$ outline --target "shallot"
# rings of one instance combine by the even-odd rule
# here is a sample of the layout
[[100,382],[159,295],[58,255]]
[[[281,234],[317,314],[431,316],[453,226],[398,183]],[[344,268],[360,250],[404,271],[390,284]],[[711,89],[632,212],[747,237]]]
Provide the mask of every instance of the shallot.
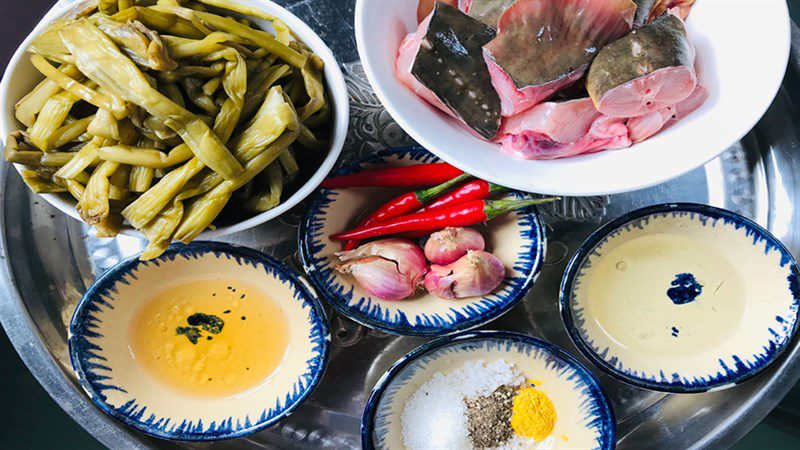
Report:
[[450,265],[432,265],[424,280],[425,287],[431,294],[444,299],[453,299],[487,295],[499,286],[505,276],[505,268],[502,262],[493,254],[480,250],[469,250],[465,255]]
[[336,268],[340,273],[351,273],[358,283],[362,287],[371,295],[384,300],[401,300],[412,295],[421,283],[429,267],[420,246],[408,239],[392,238],[370,242],[350,251],[340,252],[336,254],[344,264]]
[[369,257],[349,262],[336,268],[339,272],[352,274],[360,286],[371,295],[384,300],[402,300],[412,295],[416,289],[416,285],[406,276],[399,272],[397,263],[388,259],[378,256]]
[[427,241],[424,247],[425,256],[432,264],[444,265],[452,263],[456,261],[463,256],[470,250],[484,250],[485,246],[485,242],[483,236],[477,231],[471,228],[457,227],[448,227],[443,230],[433,233]]

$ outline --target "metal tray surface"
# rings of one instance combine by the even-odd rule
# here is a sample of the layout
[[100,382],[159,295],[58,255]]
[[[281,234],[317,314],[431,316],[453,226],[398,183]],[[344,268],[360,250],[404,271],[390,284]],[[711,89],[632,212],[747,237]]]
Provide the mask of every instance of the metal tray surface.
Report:
[[[683,201],[706,203],[740,212],[768,228],[797,255],[800,251],[800,163],[795,105],[800,101],[790,87],[800,85],[800,34],[793,28],[793,51],[784,87],[762,121],[738,143],[707,165],[668,183],[637,192],[611,196],[568,198],[541,209],[549,237],[545,268],[535,287],[521,304],[485,328],[521,331],[554,343],[576,356],[598,375],[612,399],[616,413],[620,449],[725,448],[736,442],[768,413],[800,377],[800,345],[796,339],[785,356],[755,379],[730,390],[692,395],[670,395],[647,391],[620,383],[592,367],[571,344],[558,316],[557,290],[566,262],[581,242],[600,225],[632,209],[661,202]],[[359,427],[361,414],[368,395],[377,380],[394,361],[427,339],[399,337],[371,331],[331,312],[333,341],[330,365],[318,389],[294,414],[270,429],[245,438],[215,443],[185,444],[162,441],[135,432],[101,413],[81,390],[72,371],[67,352],[67,323],[81,295],[96,277],[122,259],[140,251],[144,244],[131,236],[108,240],[95,238],[90,230],[31,195],[17,174],[5,163],[0,172],[0,317],[10,339],[34,375],[65,411],[104,444],[112,448],[288,448],[347,449],[360,447]],[[354,0],[279,0],[318,31],[343,63],[351,99],[351,128],[342,160],[348,161],[378,149],[412,143],[378,103],[357,60],[352,25]],[[296,236],[303,203],[272,222],[221,240],[260,249],[298,268]]]

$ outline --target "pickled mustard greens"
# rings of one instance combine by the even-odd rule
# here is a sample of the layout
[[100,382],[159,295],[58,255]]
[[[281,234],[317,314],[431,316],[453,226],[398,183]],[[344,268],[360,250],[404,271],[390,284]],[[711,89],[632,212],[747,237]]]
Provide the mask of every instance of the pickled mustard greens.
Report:
[[[34,192],[73,196],[80,217],[96,229],[98,236],[114,237],[126,222],[150,239],[142,258],[158,257],[174,239],[189,243],[223,215],[239,218],[276,208],[305,161],[325,148],[330,112],[323,75],[323,61],[302,44],[282,21],[255,8],[227,0],[87,0],[36,37],[28,49],[32,64],[45,78],[15,105],[15,115],[24,128],[8,135],[3,155],[7,161],[27,165],[22,178]],[[255,21],[268,22],[273,30],[268,32],[253,25]]]

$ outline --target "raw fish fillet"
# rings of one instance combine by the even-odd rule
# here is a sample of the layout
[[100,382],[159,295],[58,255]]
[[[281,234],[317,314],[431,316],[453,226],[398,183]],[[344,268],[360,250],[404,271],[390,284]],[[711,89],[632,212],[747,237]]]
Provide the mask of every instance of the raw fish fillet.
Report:
[[632,0],[636,3],[637,8],[634,20],[634,27],[637,28],[649,23],[662,14],[667,11],[677,7],[676,12],[682,19],[686,20],[695,0]]
[[459,0],[459,9],[474,18],[479,20],[492,27],[496,27],[502,14],[517,0]]
[[586,81],[587,91],[600,112],[611,117],[634,117],[664,108],[679,102],[691,94],[697,83],[694,65],[695,54],[682,20],[676,15],[666,13],[654,21],[631,32],[626,36],[604,47],[591,64]]
[[[418,5],[417,12],[417,18],[419,24],[427,17],[428,17],[433,10],[436,2],[436,0],[420,0]],[[450,6],[459,7],[460,0],[438,0],[438,1],[449,4]]]
[[486,140],[493,140],[500,126],[500,99],[491,84],[490,77],[483,58],[482,46],[495,37],[495,30],[442,2],[436,4],[432,13],[425,19],[416,32],[410,35],[401,43],[396,64],[396,68],[399,79],[427,101],[463,122],[474,132]]
[[634,143],[638,143],[647,139],[685,117],[701,106],[707,98],[708,92],[703,86],[697,85],[690,96],[676,104],[652,112],[638,117],[630,118],[627,122],[630,140]]
[[693,5],[696,0],[659,0],[659,6],[655,7],[651,17],[653,18],[657,17],[667,11],[673,11],[676,7],[679,15],[684,20],[687,18]]
[[595,152],[603,150],[624,148],[631,145],[624,119],[607,118],[598,112],[589,98],[560,102],[545,102],[522,113],[505,119],[497,140],[501,143],[503,151],[519,158],[542,160],[562,158]]
[[631,0],[525,0],[514,3],[502,15],[498,23],[498,36],[484,46],[484,56],[492,78],[492,82],[502,101],[502,114],[507,117],[523,111],[545,100],[564,87],[575,82],[581,78],[599,49],[629,32],[631,28],[636,6]]
[[454,113],[447,108],[436,96],[433,92],[422,84],[417,78],[412,75],[412,68],[414,63],[422,41],[428,29],[431,18],[430,15],[421,22],[417,31],[406,36],[401,43],[398,50],[398,55],[395,66],[397,78],[417,95],[426,101],[449,115],[456,117]]

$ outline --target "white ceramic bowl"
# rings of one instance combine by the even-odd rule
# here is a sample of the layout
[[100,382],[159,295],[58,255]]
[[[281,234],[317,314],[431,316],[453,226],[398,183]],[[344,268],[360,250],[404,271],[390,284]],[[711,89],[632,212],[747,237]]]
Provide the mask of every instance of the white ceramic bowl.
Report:
[[[234,438],[252,433],[276,423],[300,405],[320,382],[327,361],[330,339],[326,317],[319,298],[305,280],[284,264],[255,250],[222,243],[197,241],[187,245],[175,244],[153,261],[141,261],[135,257],[122,262],[101,276],[82,298],[72,318],[69,330],[69,348],[71,361],[82,387],[99,408],[116,419],[145,433],[162,438],[186,441],[205,441]],[[163,384],[139,363],[130,349],[129,329],[142,301],[168,289],[196,279],[217,279],[246,282],[273,298],[287,321],[288,349],[274,372],[259,384],[242,393],[226,397],[203,397],[187,395]]]
[[599,195],[634,190],[666,181],[689,171],[716,157],[750,130],[762,116],[776,94],[785,72],[790,46],[790,33],[788,12],[785,0],[697,1],[687,20],[688,31],[697,51],[697,61],[700,83],[709,89],[709,97],[703,106],[675,125],[644,142],[625,149],[550,161],[530,161],[516,159],[501,152],[497,145],[476,138],[462,126],[416,96],[396,78],[394,68],[398,45],[406,34],[417,29],[415,1],[357,0],[355,22],[359,54],[372,87],[392,117],[419,143],[441,158],[471,174],[490,181],[524,191],[562,195]]
[[614,377],[642,388],[668,392],[693,393],[728,388],[748,380],[769,366],[785,351],[797,330],[800,305],[800,272],[790,252],[771,234],[750,220],[729,211],[698,204],[664,204],[636,210],[605,225],[588,238],[569,263],[561,287],[560,305],[562,318],[571,339],[587,358]]
[[[378,382],[368,400],[362,420],[362,445],[365,450],[387,450],[404,449],[402,433],[401,417],[407,400],[437,372],[447,374],[462,367],[467,361],[483,360],[488,364],[501,359],[513,364],[528,380],[536,380],[537,388],[546,394],[552,401],[556,411],[555,427],[549,437],[536,443],[535,449],[583,449],[612,450],[616,444],[615,418],[611,405],[599,382],[593,374],[563,350],[549,343],[526,335],[504,331],[480,331],[460,334],[430,342],[416,349],[396,362]],[[439,432],[445,433],[449,430],[444,425]]]
[[[211,230],[204,231],[198,238],[213,238],[238,232],[264,223],[280,215],[297,204],[305,198],[318,186],[333,167],[342,150],[347,131],[349,118],[349,98],[343,75],[338,62],[332,52],[315,32],[306,24],[286,9],[270,1],[264,0],[251,0],[249,4],[283,20],[293,32],[297,38],[310,47],[325,63],[324,73],[327,90],[332,107],[330,144],[327,155],[313,175],[288,198],[275,208],[241,221]],[[33,39],[53,21],[64,15],[81,0],[59,0],[42,19],[13,55],[0,82],[0,132],[3,142],[9,133],[23,127],[14,117],[14,105],[19,100],[44,78],[31,64],[26,50]],[[41,194],[46,201],[70,217],[80,220],[73,198],[67,194]],[[139,232],[126,224],[121,231],[122,234],[141,237]],[[25,166],[18,164],[13,164],[18,171],[24,170]],[[254,22],[268,28],[266,22],[254,20]]]

